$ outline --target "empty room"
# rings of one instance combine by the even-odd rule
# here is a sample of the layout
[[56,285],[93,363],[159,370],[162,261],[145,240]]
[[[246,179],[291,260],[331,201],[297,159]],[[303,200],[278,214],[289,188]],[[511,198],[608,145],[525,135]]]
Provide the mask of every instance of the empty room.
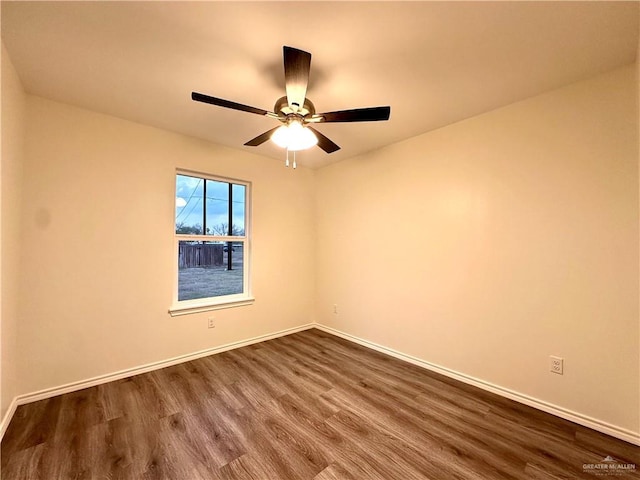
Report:
[[640,478],[640,175],[639,168],[640,2],[202,1],[1,1],[0,326],[0,476],[3,480],[122,479],[210,480],[444,480]]

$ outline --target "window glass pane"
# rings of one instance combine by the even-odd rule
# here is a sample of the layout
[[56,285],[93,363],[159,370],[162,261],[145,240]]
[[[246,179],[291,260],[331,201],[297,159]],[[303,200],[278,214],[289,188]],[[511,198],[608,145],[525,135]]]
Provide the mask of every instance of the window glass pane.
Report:
[[181,234],[203,234],[203,209],[204,179],[183,175],[176,175],[175,232]]
[[178,301],[208,298],[243,293],[244,246],[242,242],[227,243],[223,242],[209,242],[179,241],[178,264],[179,269],[178,280]]
[[233,210],[233,236],[245,236],[245,195],[246,187],[242,185],[233,184],[232,188]]
[[206,200],[207,204],[206,219],[206,235],[228,235],[229,215],[229,183],[212,180],[206,180]]

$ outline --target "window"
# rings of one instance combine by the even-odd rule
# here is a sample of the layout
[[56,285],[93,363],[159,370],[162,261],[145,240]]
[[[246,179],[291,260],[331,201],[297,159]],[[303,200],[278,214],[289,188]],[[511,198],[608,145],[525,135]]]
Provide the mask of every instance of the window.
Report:
[[212,177],[186,172],[178,172],[176,176],[175,220],[176,287],[173,307],[169,310],[174,315],[247,304],[253,301],[249,291],[249,203],[250,186],[248,182]]

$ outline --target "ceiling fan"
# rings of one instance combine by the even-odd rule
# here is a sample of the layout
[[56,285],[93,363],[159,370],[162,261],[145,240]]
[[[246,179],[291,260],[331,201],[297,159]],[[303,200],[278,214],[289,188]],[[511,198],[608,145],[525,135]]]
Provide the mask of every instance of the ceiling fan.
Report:
[[286,95],[278,99],[272,111],[262,109],[198,93],[192,91],[192,100],[269,117],[277,120],[283,124],[271,129],[246,142],[245,146],[258,146],[271,139],[280,146],[292,151],[301,150],[317,145],[328,154],[337,151],[340,147],[313,127],[310,124],[334,122],[359,122],[388,120],[390,115],[390,106],[361,108],[322,113],[317,114],[313,104],[306,96],[312,54],[292,47],[284,46],[283,51]]

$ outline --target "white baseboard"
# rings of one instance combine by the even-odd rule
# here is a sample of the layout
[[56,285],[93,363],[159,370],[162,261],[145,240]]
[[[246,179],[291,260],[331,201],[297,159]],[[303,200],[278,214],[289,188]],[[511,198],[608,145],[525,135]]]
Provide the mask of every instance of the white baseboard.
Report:
[[95,386],[182,363],[230,350],[235,349],[287,335],[314,328],[315,324],[310,323],[305,325],[255,337],[171,358],[91,378],[18,396],[14,398],[0,424],[0,442],[18,406]]
[[148,372],[211,355],[261,342],[313,328],[318,329],[426,369],[510,399],[628,442],[640,446],[640,434],[549,403],[491,383],[426,361],[321,324],[312,323],[296,327],[184,355],[67,384],[15,397],[11,403],[0,423],[0,440],[1,440],[18,406],[44,399]]
[[14,397],[0,422],[0,441],[1,441],[8,426],[16,410],[18,405],[17,401],[17,397]]
[[635,432],[552,404],[541,400],[485,381],[426,361],[378,344],[321,324],[315,324],[315,328],[399,359],[426,369],[510,399],[603,433],[640,446],[640,432]]

